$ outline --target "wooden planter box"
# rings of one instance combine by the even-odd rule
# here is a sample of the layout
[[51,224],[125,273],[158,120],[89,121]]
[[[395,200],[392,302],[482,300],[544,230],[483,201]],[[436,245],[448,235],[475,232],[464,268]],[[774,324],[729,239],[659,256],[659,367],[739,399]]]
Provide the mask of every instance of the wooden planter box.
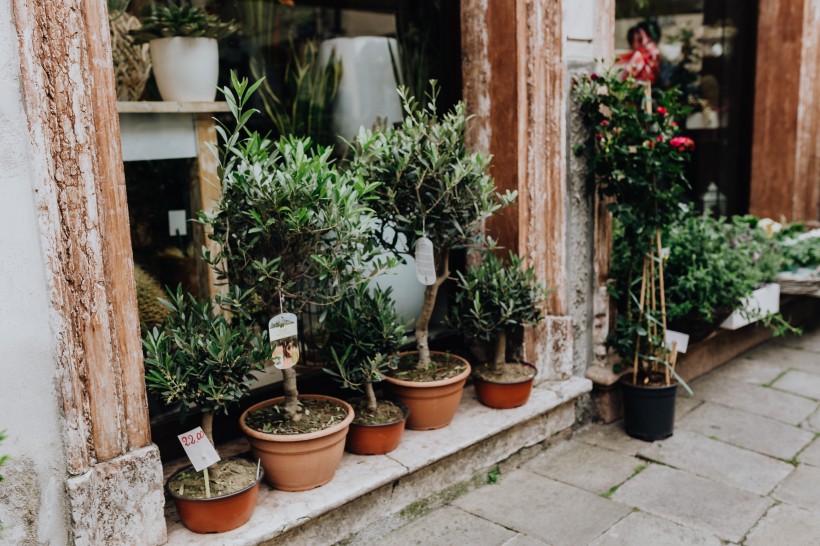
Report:
[[778,313],[780,309],[780,285],[776,283],[770,283],[754,291],[750,297],[744,299],[741,309],[734,311],[719,327],[728,330],[736,330],[757,321],[770,314]]

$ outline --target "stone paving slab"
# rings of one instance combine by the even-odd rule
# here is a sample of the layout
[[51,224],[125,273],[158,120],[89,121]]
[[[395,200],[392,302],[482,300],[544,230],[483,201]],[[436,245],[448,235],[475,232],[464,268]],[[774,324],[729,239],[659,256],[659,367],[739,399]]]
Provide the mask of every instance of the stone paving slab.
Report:
[[815,337],[803,339],[800,345],[804,347],[803,349],[798,349],[770,344],[766,344],[747,353],[744,355],[753,360],[767,362],[775,365],[798,369],[812,373],[820,373],[820,361],[814,351],[805,350],[806,347],[815,347]]
[[811,465],[820,468],[820,437],[815,438],[814,442],[798,454],[797,458],[799,462]]
[[[791,475],[778,486],[773,495],[776,499],[808,509],[820,512],[820,468],[807,465],[799,465]],[[818,537],[818,543],[820,543],[820,537]]]
[[526,463],[523,468],[545,477],[584,489],[593,493],[605,493],[615,486],[620,484],[633,475],[637,467],[643,464],[639,459],[593,445],[589,445],[576,441],[570,441],[561,449],[550,449]]
[[714,440],[697,433],[682,429],[676,431],[673,436],[665,440],[652,443],[639,452],[639,456],[666,464],[721,483],[762,495],[766,495],[795,469],[792,465],[776,459]]
[[629,513],[629,507],[614,503],[594,494],[546,478],[525,470],[519,470],[503,478],[500,483],[479,489],[455,501],[457,507],[555,546],[574,546],[588,544]]
[[817,402],[792,394],[756,385],[752,385],[741,381],[728,382],[708,377],[703,381],[696,381],[692,386],[696,397],[701,399],[747,412],[764,416],[790,424],[795,425],[803,421],[817,409]]
[[618,422],[610,425],[595,425],[580,431],[575,435],[575,439],[586,444],[596,446],[629,455],[635,455],[647,442],[629,437],[624,431],[622,422]]
[[799,370],[790,370],[773,383],[772,387],[779,390],[785,391],[816,400],[820,400],[820,375]]
[[675,420],[677,421],[703,403],[703,400],[696,397],[690,396],[683,391],[679,391],[677,398],[676,396],[675,415]]
[[789,336],[776,339],[773,344],[790,348],[818,353],[820,353],[820,328],[810,332],[806,332],[801,336]]
[[611,498],[617,502],[632,506],[678,523],[712,533],[726,540],[738,542],[760,518],[772,504],[771,500],[752,493],[697,477],[685,472],[653,463],[645,470],[621,486]]
[[679,427],[697,432],[708,437],[715,437],[724,442],[782,459],[789,460],[813,440],[814,434],[808,431],[760,416],[706,402],[679,421]]
[[780,375],[789,369],[788,367],[769,362],[753,360],[743,356],[741,356],[714,370],[698,380],[713,382],[738,381],[756,385],[765,385],[776,379]]
[[810,416],[802,424],[801,422],[801,427],[815,432],[820,433],[820,409]]
[[522,534],[518,534],[512,539],[508,542],[503,545],[506,546],[549,546],[548,544],[542,541],[526,535]]
[[445,546],[455,544],[468,544],[478,546],[500,546],[506,544],[515,537],[516,533],[484,519],[455,508],[447,506],[434,511],[411,524],[398,529],[368,544],[375,546],[408,546],[412,545],[427,546]]
[[744,546],[770,546],[777,545],[800,546],[816,546],[820,541],[820,513],[808,511],[788,504],[781,504],[771,508],[764,518],[753,528],[744,542]]
[[709,533],[700,530],[688,528],[656,516],[643,512],[634,512],[617,523],[601,536],[589,545],[592,546],[637,546],[641,545],[664,546],[718,546],[722,544],[720,539]]

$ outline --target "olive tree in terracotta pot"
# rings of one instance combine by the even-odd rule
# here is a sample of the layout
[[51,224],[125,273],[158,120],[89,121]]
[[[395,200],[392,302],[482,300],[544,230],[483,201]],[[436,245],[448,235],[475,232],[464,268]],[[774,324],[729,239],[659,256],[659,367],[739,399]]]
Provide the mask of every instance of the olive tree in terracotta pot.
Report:
[[[232,74],[233,89],[222,90],[237,123],[232,129],[217,127],[221,138],[220,170],[223,194],[212,212],[200,214],[200,221],[210,228],[211,238],[220,248],[215,252],[202,252],[222,281],[251,295],[243,307],[259,320],[277,322],[286,313],[295,319],[308,309],[324,309],[341,298],[343,291],[363,281],[362,264],[371,264],[375,272],[383,265],[377,257],[369,227],[371,212],[366,203],[374,197],[374,184],[332,166],[329,149],[313,148],[309,139],[283,137],[276,142],[248,129],[247,122],[256,111],[244,108],[261,81],[251,85]],[[344,401],[322,395],[298,395],[295,365],[298,361],[298,352],[290,350],[290,359],[281,359],[284,396],[254,405],[240,417],[240,424],[266,471],[266,479],[274,488],[292,491],[311,489],[331,480],[340,461],[348,428],[354,416],[352,408]],[[274,351],[275,358],[281,351],[281,344]]]
[[397,447],[401,439],[408,414],[407,406],[393,401],[377,399],[373,384],[383,380],[383,374],[397,365],[398,351],[405,338],[405,327],[397,313],[391,295],[392,289],[373,288],[372,293],[366,285],[360,285],[347,292],[342,300],[330,308],[326,323],[328,338],[327,346],[333,361],[324,369],[346,388],[363,391],[365,396],[350,401],[356,413],[346,443],[347,452],[362,455],[376,455],[388,453]]
[[527,363],[509,361],[507,356],[508,340],[519,329],[525,326],[534,326],[543,319],[542,307],[549,293],[538,280],[532,267],[524,268],[520,257],[510,251],[506,262],[489,251],[480,264],[470,267],[465,274],[458,272],[458,290],[455,296],[455,305],[451,308],[450,320],[467,338],[491,344],[493,348],[491,361],[475,367],[472,374],[477,396],[481,403],[492,408],[507,409],[524,405],[529,398],[536,373],[536,367]]
[[[213,418],[216,413],[225,412],[249,392],[249,385],[271,353],[265,332],[258,334],[236,307],[231,308],[232,318],[228,318],[209,300],[198,300],[178,287],[176,292],[168,290],[168,299],[162,301],[170,310],[161,326],[145,332],[143,341],[147,389],[159,395],[168,404],[179,404],[183,419],[191,408],[201,410],[202,430],[213,445]],[[175,501],[182,523],[191,530],[199,533],[222,532],[241,526],[249,520],[255,507],[261,476],[257,476],[257,465],[245,459],[227,459],[213,465],[210,472],[200,476],[190,465],[175,473],[168,481],[167,489]]]
[[406,116],[398,127],[375,131],[362,130],[355,141],[356,151],[351,168],[365,179],[380,183],[375,191],[378,197],[372,205],[381,227],[383,244],[399,256],[426,255],[433,266],[424,278],[426,286],[423,304],[415,325],[416,352],[403,354],[397,369],[386,376],[390,393],[411,408],[407,428],[418,430],[441,428],[449,424],[457,410],[470,368],[468,361],[454,355],[431,352],[429,346],[429,329],[439,288],[450,276],[449,262],[452,249],[476,246],[482,240],[477,234],[484,220],[516,198],[514,193],[499,195],[488,171],[490,157],[479,153],[471,153],[466,147],[464,138],[469,119],[463,101],[441,117],[435,112],[436,88],[432,81],[432,91],[424,105],[407,95],[405,88],[399,90]]

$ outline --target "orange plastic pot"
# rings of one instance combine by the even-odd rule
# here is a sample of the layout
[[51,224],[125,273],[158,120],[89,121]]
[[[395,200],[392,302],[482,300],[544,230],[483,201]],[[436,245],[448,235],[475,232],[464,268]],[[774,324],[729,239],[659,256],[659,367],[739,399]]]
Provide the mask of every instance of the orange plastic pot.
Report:
[[400,421],[386,424],[363,424],[351,423],[349,432],[346,441],[345,450],[353,454],[362,455],[383,455],[396,449],[401,441],[409,413],[406,405],[399,403],[404,412],[404,417]]
[[197,533],[217,533],[226,532],[237,528],[248,522],[251,517],[257,503],[259,486],[264,473],[252,484],[240,491],[208,499],[191,499],[180,496],[172,491],[168,485],[180,472],[193,470],[192,465],[179,470],[172,475],[166,484],[166,490],[174,500],[178,514],[183,525],[190,530]]
[[[468,361],[458,356],[441,352],[431,351],[431,355],[445,355],[452,359],[457,360],[467,367],[463,372],[454,377],[442,380],[425,382],[416,382],[397,379],[390,377],[385,377],[386,384],[385,389],[391,397],[400,401],[407,406],[410,412],[406,426],[409,430],[431,430],[445,427],[450,424],[457,410],[461,400],[465,383],[470,374],[471,369]],[[402,353],[402,356],[414,353]]]
[[261,402],[247,409],[240,417],[240,426],[250,442],[255,457],[261,460],[261,464],[265,471],[265,479],[273,488],[285,491],[303,491],[315,488],[327,483],[332,479],[339,464],[344,451],[345,439],[354,416],[353,408],[347,403],[338,399],[321,395],[299,395],[300,400],[322,400],[329,401],[345,408],[348,414],[342,422],[320,431],[304,434],[284,435],[268,434],[252,429],[244,423],[248,414],[256,410],[284,402],[284,396]]
[[[531,394],[535,376],[515,383],[499,383],[486,380],[473,375],[473,382],[478,399],[480,403],[491,408],[498,409],[511,409],[525,405]],[[534,365],[522,362],[521,364],[532,368],[534,372],[538,372]]]

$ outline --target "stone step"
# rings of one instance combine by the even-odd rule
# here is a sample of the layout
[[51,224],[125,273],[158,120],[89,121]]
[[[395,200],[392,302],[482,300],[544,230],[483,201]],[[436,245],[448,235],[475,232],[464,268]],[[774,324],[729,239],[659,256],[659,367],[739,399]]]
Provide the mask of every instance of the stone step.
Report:
[[334,544],[343,540],[361,543],[392,530],[472,489],[481,481],[486,481],[487,472],[501,463],[519,465],[544,449],[552,437],[571,428],[575,421],[575,399],[591,390],[591,381],[574,376],[566,381],[542,383],[535,388],[528,405],[510,410],[494,410],[478,404],[472,387],[467,387],[458,412],[450,426],[434,431],[407,431],[398,449],[386,456],[357,456],[346,453],[333,480],[329,484],[310,491],[296,493],[276,491],[263,484],[254,516],[245,526],[227,533],[206,535],[193,534],[181,525],[172,507],[168,509],[168,544],[238,546],[265,544],[311,545]]

